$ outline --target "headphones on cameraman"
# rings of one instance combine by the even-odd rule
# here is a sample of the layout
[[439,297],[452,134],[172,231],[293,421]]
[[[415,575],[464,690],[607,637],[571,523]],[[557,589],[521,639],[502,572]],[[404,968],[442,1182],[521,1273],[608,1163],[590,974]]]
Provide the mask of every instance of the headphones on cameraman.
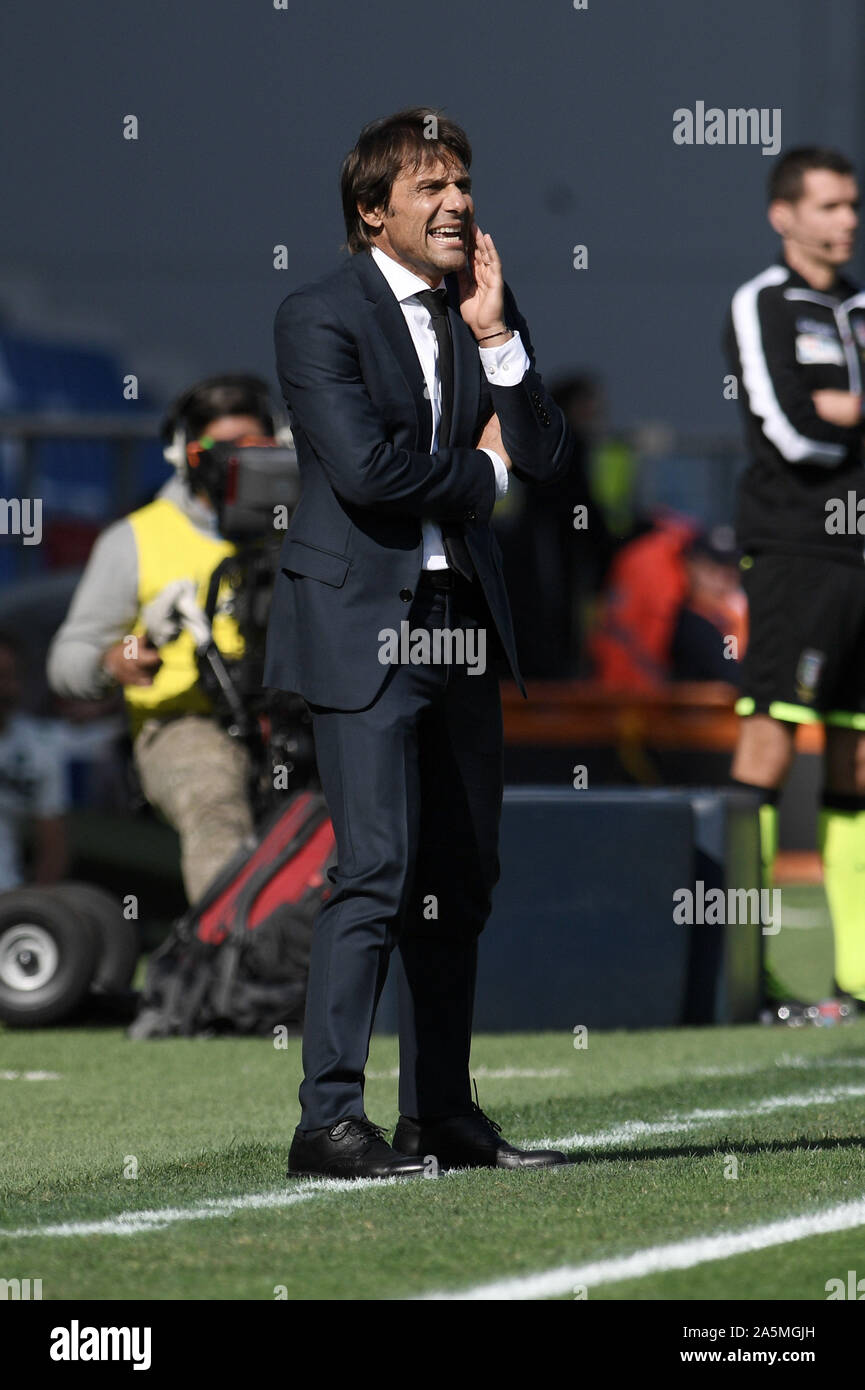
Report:
[[196,383],[179,396],[169,409],[161,427],[160,434],[163,441],[163,457],[180,473],[192,463],[188,452],[195,442],[189,436],[187,417],[191,405],[197,395],[205,391],[222,387],[237,389],[248,393],[252,403],[242,413],[256,415],[271,437],[285,447],[294,448],[294,441],[290,426],[284,416],[278,415],[265,382],[254,375],[238,373],[212,377]]

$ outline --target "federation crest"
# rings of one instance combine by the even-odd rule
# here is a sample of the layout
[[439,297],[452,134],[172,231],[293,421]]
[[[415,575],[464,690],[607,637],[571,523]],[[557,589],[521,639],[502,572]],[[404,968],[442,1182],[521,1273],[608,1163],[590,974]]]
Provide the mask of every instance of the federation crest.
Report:
[[814,699],[822,670],[825,663],[825,654],[815,649],[802,649],[796,670],[795,681],[797,698],[804,704],[811,704]]

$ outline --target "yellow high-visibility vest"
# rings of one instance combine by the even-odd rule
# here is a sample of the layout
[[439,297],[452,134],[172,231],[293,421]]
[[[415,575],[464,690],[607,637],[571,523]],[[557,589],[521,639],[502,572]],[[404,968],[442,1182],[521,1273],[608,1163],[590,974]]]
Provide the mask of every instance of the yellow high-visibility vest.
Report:
[[[138,596],[139,612],[171,582],[180,579],[192,579],[197,585],[199,606],[204,607],[212,572],[224,558],[235,553],[236,547],[230,542],[203,534],[170,499],[158,498],[128,516],[135,536],[138,556]],[[212,712],[210,701],[200,686],[193,637],[184,630],[174,641],[160,648],[162,662],[151,686],[123,686],[133,738],[147,718]],[[219,611],[229,591],[227,584],[221,589],[212,626],[215,644],[229,660],[241,656],[244,644],[234,617]],[[144,626],[139,618],[132,633],[142,635]]]

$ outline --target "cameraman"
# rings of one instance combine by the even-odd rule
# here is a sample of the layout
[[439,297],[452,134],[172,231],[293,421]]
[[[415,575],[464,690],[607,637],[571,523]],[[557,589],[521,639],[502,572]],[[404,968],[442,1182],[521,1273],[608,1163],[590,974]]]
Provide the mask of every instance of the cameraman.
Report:
[[[48,681],[59,695],[89,699],[102,697],[118,685],[123,689],[133,742],[133,758],[145,797],[179,833],[184,886],[190,903],[197,899],[253,830],[247,749],[220,725],[200,681],[193,638],[185,629],[157,650],[147,635],[148,618],[176,581],[193,580],[203,609],[211,575],[222,559],[235,553],[235,546],[219,534],[217,511],[195,474],[202,450],[217,442],[272,438],[276,427],[265,383],[252,375],[229,375],[198,382],[176,401],[162,427],[165,457],[177,469],[151,502],[111,525],[97,539],[65,620],[54,638],[48,656]],[[231,660],[243,654],[243,640],[225,595],[220,593],[213,625],[213,638],[221,654]]]

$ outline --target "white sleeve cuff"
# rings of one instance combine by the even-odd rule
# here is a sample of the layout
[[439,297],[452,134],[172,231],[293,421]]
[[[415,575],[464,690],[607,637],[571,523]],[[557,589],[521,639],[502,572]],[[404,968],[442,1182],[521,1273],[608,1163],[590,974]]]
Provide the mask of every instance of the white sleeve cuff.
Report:
[[507,492],[509,483],[509,474],[507,468],[502,459],[494,450],[484,446],[482,451],[487,453],[493,464],[495,473],[496,493],[496,500],[503,498]]
[[519,383],[531,365],[518,331],[514,331],[512,338],[503,344],[489,348],[479,347],[479,356],[488,381],[499,386],[512,386]]

